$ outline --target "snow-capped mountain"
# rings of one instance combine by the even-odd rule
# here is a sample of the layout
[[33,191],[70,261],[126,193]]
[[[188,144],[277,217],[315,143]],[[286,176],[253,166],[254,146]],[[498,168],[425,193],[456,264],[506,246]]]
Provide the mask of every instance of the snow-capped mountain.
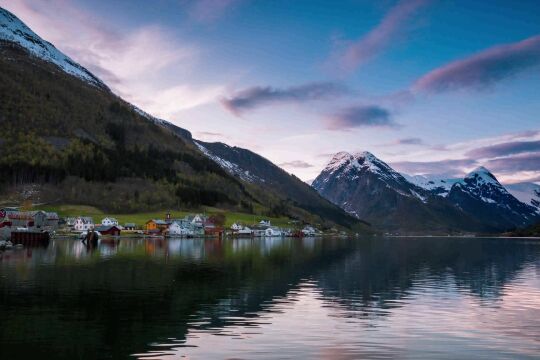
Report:
[[450,178],[442,177],[434,175],[433,176],[425,175],[414,175],[402,174],[406,179],[413,184],[429,191],[436,195],[443,196],[443,197],[447,196],[451,188],[454,184],[461,179],[455,178]]
[[505,185],[506,189],[517,199],[524,203],[535,207],[540,214],[540,185],[534,183],[528,182],[524,182],[520,183],[509,184]]
[[473,216],[484,223],[492,226],[496,226],[504,230],[528,225],[537,220],[539,218],[535,207],[525,204],[517,199],[502,186],[491,172],[483,167],[479,167],[471,172],[462,180],[455,183],[448,194],[447,199],[453,203],[471,216]]
[[86,69],[58,50],[50,43],[44,40],[36,34],[29,28],[18,18],[10,12],[0,7],[0,42],[7,42],[16,44],[28,51],[31,55],[56,65],[62,70],[67,73],[77,77],[92,85],[102,88],[107,88],[105,84]]
[[[313,181],[312,186],[316,189],[323,189],[328,182],[339,180],[344,181],[355,181],[368,174],[372,175],[403,196],[410,197],[415,197],[425,202],[425,195],[423,191],[406,180],[404,176],[397,172],[384,162],[376,157],[368,151],[364,151],[353,155],[345,152],[341,152],[336,154],[317,178]],[[351,208],[350,212],[355,213]]]
[[320,194],[355,216],[365,219],[378,227],[391,230],[418,231],[430,230],[435,231],[450,231],[454,229],[471,229],[477,226],[465,218],[460,210],[450,204],[442,197],[433,195],[429,191],[409,182],[406,178],[369,152],[350,154],[346,152],[340,152],[335,155],[325,168],[315,180],[312,185]]

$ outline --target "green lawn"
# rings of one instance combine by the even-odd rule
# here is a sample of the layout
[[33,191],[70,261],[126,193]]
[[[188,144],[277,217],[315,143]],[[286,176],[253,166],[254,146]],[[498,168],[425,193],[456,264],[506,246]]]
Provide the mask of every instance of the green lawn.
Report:
[[[42,210],[56,212],[62,217],[66,217],[89,216],[93,218],[94,222],[99,223],[105,216],[115,217],[121,225],[128,223],[134,223],[141,228],[149,219],[164,219],[166,215],[167,210],[129,214],[106,213],[92,206],[78,205],[55,205],[53,206],[42,206],[38,208]],[[226,226],[228,227],[235,222],[240,222],[247,226],[258,222],[263,219],[269,219],[273,225],[284,227],[293,227],[289,219],[285,217],[275,218],[243,213],[233,212],[220,209],[208,207],[198,211],[208,215],[219,213],[224,213],[226,217]],[[195,214],[197,211],[171,211],[172,218],[182,218],[188,214]]]

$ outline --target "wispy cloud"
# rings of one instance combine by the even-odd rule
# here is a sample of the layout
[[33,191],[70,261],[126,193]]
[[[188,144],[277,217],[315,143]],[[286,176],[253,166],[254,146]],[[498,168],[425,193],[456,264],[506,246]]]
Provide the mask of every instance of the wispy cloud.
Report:
[[244,112],[264,105],[284,103],[299,103],[316,100],[325,100],[335,98],[349,93],[349,90],[342,84],[331,82],[319,82],[286,88],[260,87],[260,86],[248,88],[237,92],[227,98],[221,100],[222,105],[228,110],[234,114],[239,115]]
[[132,95],[131,99],[142,107],[147,111],[159,117],[168,119],[172,117],[178,112],[204,105],[210,103],[214,103],[225,91],[223,86],[217,85],[195,86],[186,85],[182,84],[155,91],[151,97],[144,93]]
[[466,153],[467,156],[475,158],[485,158],[498,157],[530,152],[540,151],[540,140],[535,141],[517,141],[502,143],[494,145],[477,148],[470,151]]
[[295,161],[286,162],[279,164],[280,167],[293,168],[310,168],[314,166],[315,165],[313,165],[301,160],[293,160]]
[[217,20],[223,16],[229,11],[236,6],[245,1],[246,0],[193,0],[191,1],[185,1],[188,9],[187,11],[190,18],[196,21],[204,23],[209,23],[213,22]]
[[400,145],[423,145],[425,144],[423,140],[420,138],[410,137],[412,138],[407,138],[397,139],[399,140],[395,141],[395,144]]
[[413,91],[417,92],[438,93],[452,90],[467,89],[483,89],[491,86],[500,81],[532,67],[540,64],[540,34],[515,43],[501,45],[490,48],[470,57],[447,64],[428,73],[416,81],[413,86]]
[[385,49],[399,36],[403,34],[403,28],[412,17],[420,8],[429,2],[426,0],[401,0],[386,15],[378,25],[363,37],[354,42],[350,43],[344,48],[337,50],[330,58],[329,63],[333,64],[337,63],[342,70],[349,71],[355,70],[359,66],[374,57]]
[[221,133],[215,132],[204,131],[201,131],[196,133],[199,136],[203,136],[218,137],[222,137],[225,136]]
[[343,109],[332,115],[326,118],[326,127],[331,130],[347,130],[362,127],[395,127],[400,126],[393,121],[390,111],[384,108],[376,105],[368,105],[366,106],[355,106]]
[[494,171],[506,172],[527,171],[540,171],[540,152],[535,153],[520,154],[513,156],[502,158],[493,159],[486,162],[486,167],[487,167]]

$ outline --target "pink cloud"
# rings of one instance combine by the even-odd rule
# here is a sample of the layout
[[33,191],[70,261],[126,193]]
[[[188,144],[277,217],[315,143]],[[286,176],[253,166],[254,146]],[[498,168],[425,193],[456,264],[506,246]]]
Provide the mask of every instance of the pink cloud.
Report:
[[428,73],[416,81],[412,89],[417,92],[438,93],[446,91],[470,88],[481,89],[489,87],[499,81],[512,76],[524,70],[540,64],[540,34],[515,43],[501,45],[490,48],[470,57],[447,64]]
[[428,0],[402,0],[390,10],[380,23],[364,37],[350,44],[344,49],[333,55],[331,61],[332,63],[337,62],[342,69],[346,71],[352,71],[362,64],[369,60],[388,47],[393,40],[400,35],[403,27],[406,23],[420,8],[428,3]]

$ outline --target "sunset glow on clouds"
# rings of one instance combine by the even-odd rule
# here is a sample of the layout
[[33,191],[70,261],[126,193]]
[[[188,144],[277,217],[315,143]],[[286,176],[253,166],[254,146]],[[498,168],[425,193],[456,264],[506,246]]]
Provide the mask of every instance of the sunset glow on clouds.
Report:
[[13,12],[37,33],[105,81],[114,92],[150,113],[192,131],[195,136],[208,141],[220,141],[254,150],[305,180],[315,177],[334,152],[368,150],[400,170],[411,173],[440,173],[458,176],[478,165],[485,165],[504,181],[540,180],[540,120],[540,11],[536,1],[478,3],[422,0],[343,2],[338,6],[325,2],[300,1],[289,4],[246,0],[102,1],[70,0],[0,0],[0,5]]

